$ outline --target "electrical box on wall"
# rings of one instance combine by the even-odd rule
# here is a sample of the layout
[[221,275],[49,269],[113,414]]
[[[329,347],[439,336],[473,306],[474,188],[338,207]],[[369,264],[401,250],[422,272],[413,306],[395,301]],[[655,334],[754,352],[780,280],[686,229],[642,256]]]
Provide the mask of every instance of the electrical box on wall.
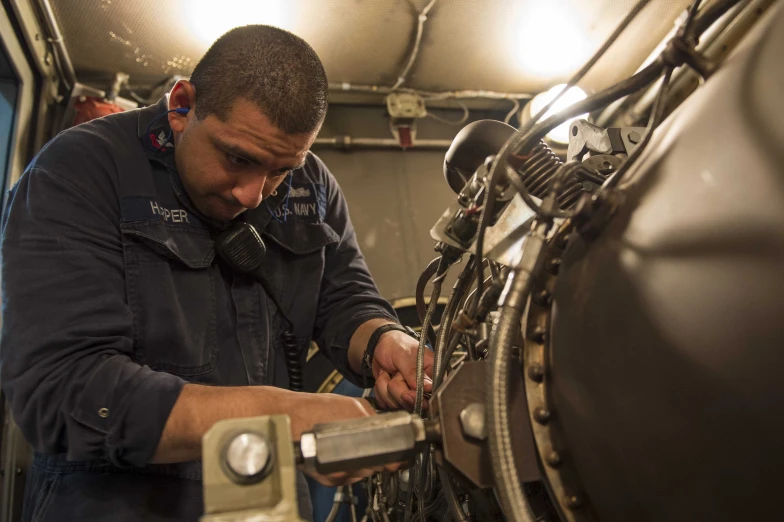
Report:
[[416,119],[423,118],[427,115],[427,110],[423,98],[416,93],[402,92],[389,94],[386,98],[386,104],[390,119],[390,129],[398,142],[402,148],[407,148],[412,146],[414,142],[416,133]]

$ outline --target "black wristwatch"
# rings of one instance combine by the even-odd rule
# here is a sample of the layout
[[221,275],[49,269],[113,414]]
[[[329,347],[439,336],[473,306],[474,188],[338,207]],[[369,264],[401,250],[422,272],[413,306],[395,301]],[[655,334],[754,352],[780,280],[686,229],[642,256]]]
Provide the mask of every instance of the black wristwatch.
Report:
[[368,383],[372,383],[374,379],[372,372],[372,361],[377,344],[383,334],[389,331],[394,330],[401,331],[418,340],[420,338],[415,331],[409,327],[394,323],[379,326],[372,334],[369,339],[368,344],[362,358],[361,372],[366,388],[368,387]]

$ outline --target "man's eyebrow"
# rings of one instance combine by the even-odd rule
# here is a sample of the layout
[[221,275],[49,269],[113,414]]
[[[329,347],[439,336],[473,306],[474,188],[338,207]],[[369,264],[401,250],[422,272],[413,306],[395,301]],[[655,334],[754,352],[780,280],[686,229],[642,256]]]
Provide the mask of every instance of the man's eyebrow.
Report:
[[[254,164],[261,165],[267,163],[266,159],[257,157],[251,153],[235,145],[225,142],[218,138],[213,138],[213,141],[217,147],[221,149],[225,152],[249,161]],[[294,170],[304,167],[307,161],[303,160],[303,161],[294,166],[289,166],[277,170],[283,171]]]
[[225,152],[241,158],[257,165],[261,165],[267,162],[264,158],[260,158],[238,146],[225,142],[218,138],[213,138],[213,141],[216,146]]

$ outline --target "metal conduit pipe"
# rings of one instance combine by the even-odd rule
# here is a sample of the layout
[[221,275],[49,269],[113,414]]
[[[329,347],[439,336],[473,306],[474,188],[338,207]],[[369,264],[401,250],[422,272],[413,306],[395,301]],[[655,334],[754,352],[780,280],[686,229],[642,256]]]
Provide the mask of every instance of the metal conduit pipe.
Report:
[[67,84],[66,86],[69,92],[76,82],[76,77],[74,67],[66,48],[54,13],[49,0],[38,0],[39,5],[47,28],[51,36],[50,40],[56,49],[55,56],[61,73]]
[[[317,147],[331,147],[342,150],[359,149],[403,149],[398,141],[392,138],[355,138],[351,136],[346,135],[329,138],[317,138],[313,145]],[[411,146],[405,148],[408,149],[448,149],[453,140],[441,139],[416,139]]]
[[[435,91],[431,91],[409,88],[398,88],[396,92],[414,92],[427,99],[472,98],[513,99],[530,99],[536,94],[528,93],[518,93],[477,90]],[[347,83],[329,83],[328,87],[330,91],[355,92],[383,94],[389,94],[393,92],[393,88],[389,86],[355,84]]]

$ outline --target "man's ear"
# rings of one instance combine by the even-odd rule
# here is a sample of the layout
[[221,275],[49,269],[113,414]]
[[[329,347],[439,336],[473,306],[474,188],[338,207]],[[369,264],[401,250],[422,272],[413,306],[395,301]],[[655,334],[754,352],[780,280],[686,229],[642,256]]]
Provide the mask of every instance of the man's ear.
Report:
[[188,116],[195,103],[195,89],[192,83],[187,80],[179,80],[173,87],[169,96],[169,110],[174,111],[169,113],[168,117],[170,128],[175,132],[183,132],[187,124]]

